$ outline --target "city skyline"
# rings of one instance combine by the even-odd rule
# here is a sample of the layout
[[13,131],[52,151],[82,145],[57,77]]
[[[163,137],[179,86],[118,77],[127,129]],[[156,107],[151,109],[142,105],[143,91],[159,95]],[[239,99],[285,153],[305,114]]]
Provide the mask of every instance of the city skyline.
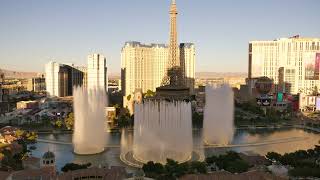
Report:
[[[87,55],[93,53],[100,53],[105,54],[110,71],[115,74],[120,72],[120,49],[126,41],[139,41],[145,43],[168,43],[169,26],[168,15],[163,13],[168,10],[171,1],[156,1],[150,2],[143,0],[138,2],[125,1],[107,2],[99,2],[92,4],[86,1],[50,2],[33,1],[29,2],[20,2],[16,1],[4,2],[0,8],[0,21],[3,26],[3,30],[0,34],[1,43],[0,64],[1,68],[11,70],[44,72],[43,64],[51,60],[62,62],[70,62],[81,65],[85,64]],[[177,1],[182,14],[178,20],[179,42],[195,42],[197,52],[196,71],[239,72],[247,72],[248,62],[247,54],[249,41],[274,39],[299,34],[303,37],[320,37],[319,26],[316,22],[319,17],[316,7],[319,2],[312,0],[302,2],[280,1],[269,1],[265,3],[249,1],[237,2],[226,1],[222,2],[192,1]],[[269,13],[259,13],[266,9]],[[300,12],[300,16],[296,16],[296,12]]]

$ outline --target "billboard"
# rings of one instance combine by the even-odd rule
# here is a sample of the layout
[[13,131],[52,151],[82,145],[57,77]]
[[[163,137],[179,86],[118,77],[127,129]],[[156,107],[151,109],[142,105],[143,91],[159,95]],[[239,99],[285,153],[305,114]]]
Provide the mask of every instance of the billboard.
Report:
[[269,97],[271,96],[261,96],[256,98],[257,105],[262,106],[270,106],[271,105],[272,97],[273,96]]
[[305,80],[319,80],[320,64],[320,53],[315,53],[317,54],[312,53],[305,56]]
[[284,98],[283,99],[284,95],[284,94],[280,92],[281,93],[277,93],[277,102],[282,102]]
[[319,111],[320,111],[320,97],[317,97],[316,100],[316,110]]

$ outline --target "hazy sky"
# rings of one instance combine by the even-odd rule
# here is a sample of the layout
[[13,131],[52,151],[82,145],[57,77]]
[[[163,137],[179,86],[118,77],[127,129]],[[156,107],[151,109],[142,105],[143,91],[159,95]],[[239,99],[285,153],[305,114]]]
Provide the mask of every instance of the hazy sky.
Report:
[[[107,58],[109,70],[113,72],[120,72],[120,51],[125,41],[140,41],[146,43],[167,43],[169,31],[169,10],[170,0],[0,0],[0,68],[27,71],[44,71],[44,64],[52,59],[61,62],[71,62],[85,66],[88,53],[98,52],[104,54]],[[248,40],[270,40],[282,37],[286,37],[298,34],[308,37],[320,37],[320,0],[181,0],[177,0],[179,15],[178,22],[179,42],[193,42],[196,46],[196,71],[209,71],[226,72],[230,71],[247,72],[247,56]]]

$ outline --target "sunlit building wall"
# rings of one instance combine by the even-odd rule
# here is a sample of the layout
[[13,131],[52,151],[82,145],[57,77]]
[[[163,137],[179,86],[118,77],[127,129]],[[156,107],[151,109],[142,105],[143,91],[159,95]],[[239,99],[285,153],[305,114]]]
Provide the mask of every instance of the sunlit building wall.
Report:
[[[167,64],[169,55],[168,52],[169,50],[167,45],[161,44],[143,44],[139,42],[127,42],[124,46],[121,51],[121,69],[122,67],[121,78],[122,89],[124,96],[133,95],[136,89],[141,89],[144,94],[149,90],[156,91],[156,87],[160,87],[165,77],[167,69]],[[195,48],[194,44],[190,43],[182,43],[180,45],[179,52],[180,64],[183,70],[184,80],[184,84],[189,87],[192,94],[194,90],[195,66]]]
[[29,78],[27,84],[27,90],[30,91],[37,92],[41,92],[45,91],[45,78],[43,77],[37,77],[33,78]]
[[87,78],[86,71],[87,71],[85,67],[77,67],[72,64],[69,64],[65,63],[65,64],[54,62],[50,62],[45,65],[45,88],[49,96],[63,97],[68,96],[72,96],[73,92],[73,87],[76,86],[86,86]]
[[87,67],[81,66],[73,66],[72,77],[73,75],[73,86],[81,86],[86,88],[87,86]]
[[[145,94],[148,90],[155,91],[157,87],[160,87],[165,77],[168,65],[168,56],[169,58],[168,50],[169,50],[167,46],[163,44],[143,44],[139,42],[127,42],[124,46],[121,51],[121,88],[125,97],[124,100],[124,106],[126,103],[128,95],[133,95],[136,89],[140,89]],[[195,65],[195,49],[194,44],[187,43],[185,44],[181,44],[179,51],[180,64],[183,70],[184,80],[185,85],[190,88],[192,94],[194,91]]]
[[45,65],[46,86],[46,90],[49,96],[54,96],[61,97],[68,96],[72,95],[72,80],[71,73],[70,75],[71,69],[68,65],[62,64],[55,62],[50,62]]
[[89,89],[100,88],[104,89],[107,93],[108,87],[108,81],[107,70],[106,59],[103,55],[99,54],[92,54],[88,56],[87,82],[87,86]]
[[254,78],[264,76],[268,77],[274,80],[274,83],[284,87],[278,88],[285,92],[295,94],[302,92],[309,94],[313,92],[315,88],[320,88],[320,82],[319,74],[320,64],[320,38],[302,38],[298,36],[295,36],[290,38],[282,38],[270,41],[251,41],[249,44],[249,69],[248,78]]
[[121,54],[121,65],[122,71],[121,76],[122,90],[124,93],[124,97],[134,93],[136,89],[141,89],[144,94],[148,90],[155,91],[160,85],[165,76],[168,58],[168,49],[166,45],[162,44],[149,44],[151,45],[142,44],[139,42],[127,42],[122,49]]
[[180,61],[181,67],[183,70],[184,84],[188,87],[190,88],[190,93],[193,94],[194,94],[195,81],[195,45],[192,43],[181,43],[180,46]]

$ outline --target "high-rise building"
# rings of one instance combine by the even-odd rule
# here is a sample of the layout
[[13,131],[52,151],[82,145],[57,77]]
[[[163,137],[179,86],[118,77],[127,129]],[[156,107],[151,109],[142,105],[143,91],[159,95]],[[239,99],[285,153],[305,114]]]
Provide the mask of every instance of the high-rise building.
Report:
[[103,88],[107,93],[108,87],[108,81],[107,70],[106,59],[103,55],[99,54],[93,54],[88,56],[88,60],[87,79],[87,86],[89,89],[98,88]]
[[313,92],[320,87],[320,80],[319,76],[320,68],[320,38],[302,38],[298,36],[294,36],[289,38],[282,38],[270,41],[251,41],[249,44],[249,67],[248,78],[255,78],[265,76],[271,78],[277,86],[276,85],[276,90],[294,94],[302,92],[308,94]]
[[[136,89],[140,89],[145,94],[148,90],[155,91],[160,86],[168,84],[170,82],[163,82],[167,79],[171,81],[172,85],[180,85],[185,86],[190,89],[190,93],[194,93],[195,63],[195,46],[191,43],[183,43],[178,46],[177,29],[176,23],[177,17],[177,11],[176,2],[173,0],[170,9],[170,40],[169,45],[161,44],[152,44],[148,45],[137,42],[126,42],[121,51],[121,88],[125,97],[123,101],[126,101],[128,95],[133,95]],[[167,73],[169,69],[177,69],[179,73],[176,74],[178,81],[172,81]]]
[[41,77],[37,77],[28,79],[27,86],[27,90],[29,91],[38,92],[42,92],[46,90],[45,78],[43,76]]
[[54,96],[61,97],[68,96],[72,95],[72,84],[70,88],[69,84],[71,84],[70,77],[71,74],[67,72],[69,72],[69,66],[55,62],[50,62],[45,66],[46,82],[46,92],[47,90],[49,96]]
[[83,86],[86,81],[85,76],[86,78],[85,68],[80,67],[76,67],[72,64],[63,64],[55,62],[50,62],[45,65],[45,72],[46,90],[49,96],[55,96],[59,97],[72,96],[73,87],[76,86]]
[[86,88],[87,86],[87,67],[81,66],[73,66],[72,72],[73,86],[81,86]]
[[195,81],[195,47],[193,43],[181,43],[180,46],[180,66],[182,70],[182,76],[184,80],[184,85],[190,89],[190,93],[193,94],[194,94]]
[[[137,42],[126,42],[124,46],[121,51],[121,66],[122,70],[121,75],[122,90],[124,95],[127,96],[133,93],[136,89],[142,89],[143,93],[147,93],[147,90],[155,91],[157,87],[160,87],[163,80],[166,75],[169,52],[168,46],[163,44],[152,44],[148,45]],[[193,94],[194,89],[195,67],[195,48],[194,44],[190,43],[181,43],[179,49],[181,62],[181,66],[184,78],[185,84],[190,90]]]
[[139,42],[126,42],[121,52],[121,62],[122,72],[121,76],[122,90],[125,96],[127,96],[134,93],[136,89],[142,89],[143,92],[147,92],[147,90],[155,91],[157,86],[159,87],[164,77],[165,76],[168,58],[168,49],[166,45],[162,44],[152,44],[150,45],[142,44]]
[[5,76],[3,72],[0,70],[0,84],[4,83]]

